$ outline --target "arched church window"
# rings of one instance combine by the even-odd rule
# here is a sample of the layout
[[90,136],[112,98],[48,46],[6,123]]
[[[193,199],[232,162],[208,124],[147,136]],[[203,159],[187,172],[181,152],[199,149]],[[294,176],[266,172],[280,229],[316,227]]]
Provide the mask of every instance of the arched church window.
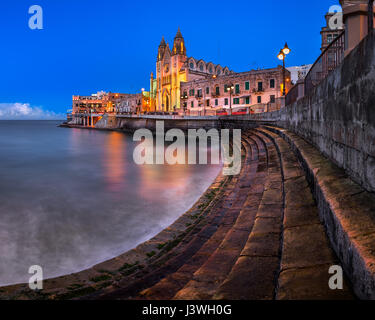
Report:
[[190,65],[190,69],[194,69],[194,65],[191,61]]
[[222,74],[221,73],[221,69],[218,69],[217,74],[218,75]]
[[203,64],[200,64],[200,71],[203,71],[204,67]]
[[210,73],[212,74],[213,72],[213,70],[211,66],[210,65],[209,72]]

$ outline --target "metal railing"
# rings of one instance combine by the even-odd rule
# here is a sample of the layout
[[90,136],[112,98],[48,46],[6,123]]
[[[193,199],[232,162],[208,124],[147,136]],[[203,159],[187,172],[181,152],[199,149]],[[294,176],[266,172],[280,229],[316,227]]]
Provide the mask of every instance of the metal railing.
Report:
[[288,105],[292,104],[293,103],[298,100],[299,93],[299,89],[297,84],[295,84],[289,91],[286,96],[285,104]]
[[307,95],[323,80],[328,76],[331,71],[335,70],[338,65],[342,62],[344,57],[345,43],[345,31],[344,31],[334,39],[331,43],[322,53],[313,65],[305,79],[305,95]]

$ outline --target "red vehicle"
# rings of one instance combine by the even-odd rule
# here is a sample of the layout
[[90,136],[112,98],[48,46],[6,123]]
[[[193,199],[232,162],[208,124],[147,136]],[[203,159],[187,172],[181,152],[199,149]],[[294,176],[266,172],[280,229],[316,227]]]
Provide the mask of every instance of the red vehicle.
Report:
[[247,114],[247,108],[239,108],[241,109],[237,109],[232,111],[232,115],[243,115]]
[[227,111],[223,109],[221,110],[219,110],[215,113],[219,116],[221,116],[228,115]]

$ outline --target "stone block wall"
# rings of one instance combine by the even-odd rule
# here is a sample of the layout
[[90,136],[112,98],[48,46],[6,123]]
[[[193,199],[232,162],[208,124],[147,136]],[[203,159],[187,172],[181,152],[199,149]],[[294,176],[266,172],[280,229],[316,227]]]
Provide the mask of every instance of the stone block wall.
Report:
[[373,32],[367,37],[346,57],[341,65],[334,71],[316,88],[312,94],[278,111],[267,114],[245,116],[247,121],[263,121],[276,124],[292,131],[314,144],[322,153],[342,168],[357,182],[369,191],[375,192],[375,37]]

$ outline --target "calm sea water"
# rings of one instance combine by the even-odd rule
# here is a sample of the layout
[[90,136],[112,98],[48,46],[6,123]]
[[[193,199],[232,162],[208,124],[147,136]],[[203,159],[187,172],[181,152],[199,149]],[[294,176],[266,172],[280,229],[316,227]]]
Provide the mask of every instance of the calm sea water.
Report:
[[43,267],[45,277],[52,277],[79,271],[100,262],[118,255],[132,248],[153,236],[172,223],[192,205],[212,182],[222,167],[214,165],[178,165],[138,166],[133,161],[133,150],[136,144],[132,140],[132,136],[114,132],[59,128],[56,121],[0,121],[0,285],[29,281],[28,269],[32,265],[39,265]]

